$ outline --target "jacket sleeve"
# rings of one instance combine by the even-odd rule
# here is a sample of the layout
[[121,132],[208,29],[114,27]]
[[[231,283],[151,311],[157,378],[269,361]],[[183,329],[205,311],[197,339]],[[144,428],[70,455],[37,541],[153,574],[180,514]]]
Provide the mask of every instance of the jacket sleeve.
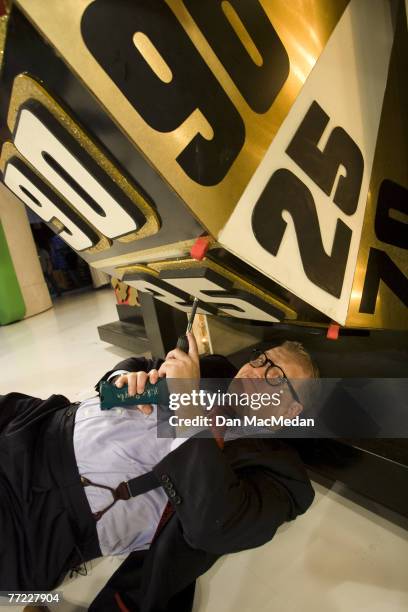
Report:
[[[236,368],[224,357],[220,355],[209,355],[200,359],[201,376],[205,378],[221,378],[219,377],[232,378],[236,373]],[[164,359],[147,359],[143,357],[130,357],[121,361],[111,370],[106,373],[95,385],[95,390],[99,393],[99,386],[101,382],[107,380],[111,374],[117,370],[125,370],[129,372],[143,371],[147,372],[154,368],[159,368]]]
[[104,376],[100,379],[98,381],[95,386],[95,390],[99,393],[99,387],[101,382],[107,380],[111,374],[117,370],[125,370],[131,372],[143,371],[147,372],[154,368],[158,368],[162,362],[162,360],[154,359],[147,359],[144,357],[130,357],[125,359],[120,362],[111,370],[104,374]]
[[251,440],[259,452],[259,464],[234,470],[225,454],[217,445],[213,439],[194,437],[184,443],[160,462],[153,470],[165,489],[180,521],[185,539],[190,546],[216,554],[225,554],[259,546],[270,540],[280,525],[305,512],[314,499],[314,492],[302,463],[295,452],[280,441]]

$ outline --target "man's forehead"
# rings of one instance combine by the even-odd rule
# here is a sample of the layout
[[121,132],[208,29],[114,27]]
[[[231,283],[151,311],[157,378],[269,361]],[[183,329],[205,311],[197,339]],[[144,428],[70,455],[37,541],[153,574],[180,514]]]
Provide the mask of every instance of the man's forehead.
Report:
[[280,345],[269,348],[264,351],[267,356],[273,360],[274,357],[287,357],[287,352],[284,347]]
[[303,372],[303,367],[296,356],[288,350],[283,345],[279,345],[270,348],[265,351],[266,355],[277,365],[282,367],[286,372],[288,376],[290,376],[289,371],[290,369],[292,372],[292,376],[298,376],[301,371]]
[[283,368],[286,374],[290,378],[299,378],[310,377],[310,372],[305,371],[305,366],[296,354],[294,354],[284,346],[279,345],[270,348],[264,351],[267,356],[277,365]]

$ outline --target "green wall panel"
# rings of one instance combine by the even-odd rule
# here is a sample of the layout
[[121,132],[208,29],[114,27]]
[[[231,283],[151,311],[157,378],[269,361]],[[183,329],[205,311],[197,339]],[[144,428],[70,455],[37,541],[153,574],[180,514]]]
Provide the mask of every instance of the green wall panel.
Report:
[[5,325],[20,320],[24,317],[26,310],[24,301],[16,275],[3,228],[0,221],[0,325]]

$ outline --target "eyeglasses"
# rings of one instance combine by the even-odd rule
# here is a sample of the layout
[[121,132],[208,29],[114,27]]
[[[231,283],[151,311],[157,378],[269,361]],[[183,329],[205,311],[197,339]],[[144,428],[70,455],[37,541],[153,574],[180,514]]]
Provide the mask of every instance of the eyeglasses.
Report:
[[292,384],[281,367],[268,358],[264,352],[257,349],[253,349],[253,356],[249,363],[253,368],[258,368],[267,366],[264,373],[264,377],[267,383],[272,386],[277,386],[286,383],[291,393],[294,400],[299,403],[302,403],[297,393]]

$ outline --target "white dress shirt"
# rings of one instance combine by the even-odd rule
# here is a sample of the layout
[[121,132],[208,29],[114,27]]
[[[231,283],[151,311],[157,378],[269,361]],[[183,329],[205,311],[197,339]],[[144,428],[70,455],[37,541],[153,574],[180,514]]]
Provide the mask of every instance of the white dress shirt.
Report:
[[[76,414],[73,440],[76,459],[80,475],[84,476],[93,482],[116,488],[120,482],[132,479],[149,471],[174,448],[184,441],[157,437],[157,408],[153,405],[153,412],[148,416],[136,409],[115,408],[110,410],[101,410],[99,396],[81,402]],[[168,499],[163,489],[160,487],[126,501],[120,500],[102,516],[96,524],[102,555],[117,555],[148,548],[151,542]],[[112,502],[112,496],[109,490],[88,486],[84,488],[92,513],[102,509]]]

